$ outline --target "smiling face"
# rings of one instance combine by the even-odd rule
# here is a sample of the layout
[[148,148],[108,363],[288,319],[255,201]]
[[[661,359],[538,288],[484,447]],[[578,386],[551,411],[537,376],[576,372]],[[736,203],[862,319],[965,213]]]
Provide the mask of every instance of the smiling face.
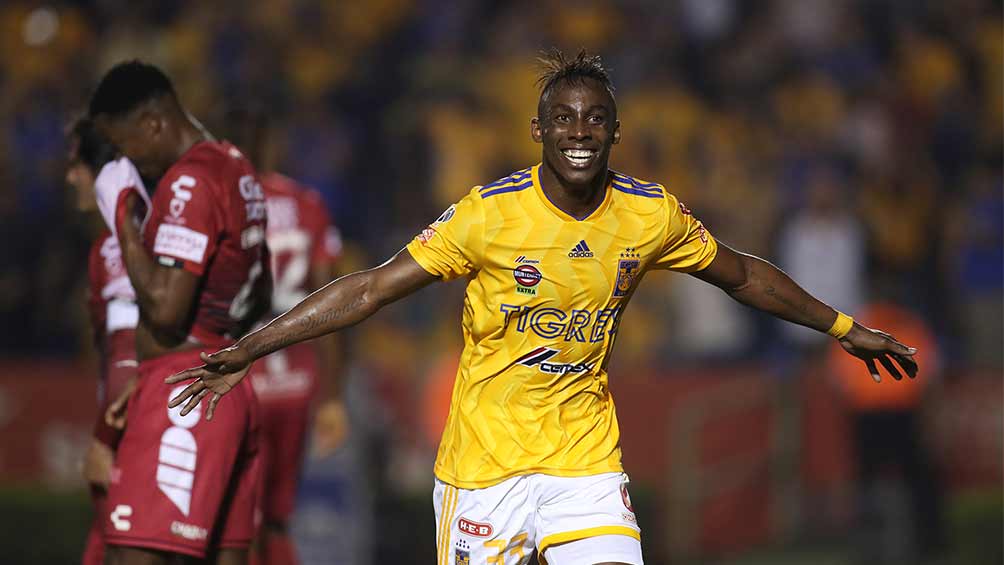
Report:
[[531,134],[534,141],[542,144],[543,162],[561,182],[573,185],[591,184],[600,176],[606,176],[611,146],[620,140],[619,123],[616,118],[616,107],[612,96],[601,83],[593,79],[586,78],[579,81],[561,83],[541,103],[538,117],[531,120]]

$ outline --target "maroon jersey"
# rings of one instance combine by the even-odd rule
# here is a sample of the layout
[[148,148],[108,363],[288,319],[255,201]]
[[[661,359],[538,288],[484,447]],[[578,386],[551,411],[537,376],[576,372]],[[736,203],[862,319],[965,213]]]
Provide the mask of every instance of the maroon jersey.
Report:
[[118,240],[106,229],[94,242],[90,251],[88,269],[90,292],[88,302],[93,333],[100,359],[100,378],[98,392],[99,405],[103,405],[118,395],[125,382],[136,371],[135,332],[139,315],[134,292],[123,262]]
[[314,267],[337,260],[342,250],[342,240],[337,228],[332,224],[320,194],[279,173],[270,173],[262,177],[268,213],[267,243],[270,251],[273,282],[272,306],[276,313],[285,312],[306,297],[310,290],[308,276]]
[[160,264],[183,268],[203,278],[190,335],[196,340],[208,345],[239,337],[249,329],[256,316],[262,315],[261,301],[266,301],[271,276],[266,270],[269,258],[265,241],[266,211],[263,191],[250,162],[230,143],[205,141],[192,146],[163,176],[153,196],[151,214],[144,228],[144,244]]

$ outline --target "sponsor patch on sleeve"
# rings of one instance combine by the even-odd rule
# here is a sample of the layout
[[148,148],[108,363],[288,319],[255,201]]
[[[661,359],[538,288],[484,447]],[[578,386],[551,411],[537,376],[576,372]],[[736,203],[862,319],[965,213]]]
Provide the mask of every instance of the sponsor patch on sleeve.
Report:
[[424,245],[428,244],[428,243],[436,233],[435,229],[430,226],[422,231],[416,238]]
[[154,244],[154,253],[158,255],[165,255],[176,258],[199,263],[203,262],[208,243],[208,236],[199,232],[183,226],[167,224],[162,224],[158,228]]

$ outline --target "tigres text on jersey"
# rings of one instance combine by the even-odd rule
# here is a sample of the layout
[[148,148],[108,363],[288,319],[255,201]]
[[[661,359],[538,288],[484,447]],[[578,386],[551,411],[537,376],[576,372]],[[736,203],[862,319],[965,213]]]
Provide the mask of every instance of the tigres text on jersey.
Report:
[[464,350],[453,391],[451,407],[434,470],[440,480],[461,488],[484,488],[516,475],[538,473],[569,477],[621,471],[618,424],[605,370],[621,316],[643,275],[652,268],[691,272],[706,268],[716,256],[717,242],[680,202],[659,184],[645,182],[611,171],[603,202],[587,218],[575,219],[552,204],[541,189],[538,164],[483,186],[478,186],[408,244],[407,251],[425,270],[446,280],[465,276],[468,280],[463,308]]

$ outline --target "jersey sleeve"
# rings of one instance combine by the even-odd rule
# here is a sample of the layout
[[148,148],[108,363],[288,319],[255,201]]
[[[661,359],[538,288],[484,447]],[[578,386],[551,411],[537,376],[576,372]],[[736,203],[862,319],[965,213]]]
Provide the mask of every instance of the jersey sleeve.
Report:
[[150,219],[152,231],[152,253],[156,261],[162,265],[183,268],[198,276],[203,274],[215,252],[224,221],[219,217],[211,184],[207,178],[194,172],[173,172],[170,176],[161,182],[156,194]]
[[434,222],[413,239],[406,248],[418,264],[428,272],[445,280],[450,280],[471,274],[480,268],[484,254],[484,212],[482,199],[475,189],[456,204],[451,206]]
[[702,270],[708,266],[716,256],[718,248],[717,242],[685,205],[674,196],[668,194],[667,199],[668,208],[666,234],[660,256],[654,264],[654,268],[671,270],[688,273]]

